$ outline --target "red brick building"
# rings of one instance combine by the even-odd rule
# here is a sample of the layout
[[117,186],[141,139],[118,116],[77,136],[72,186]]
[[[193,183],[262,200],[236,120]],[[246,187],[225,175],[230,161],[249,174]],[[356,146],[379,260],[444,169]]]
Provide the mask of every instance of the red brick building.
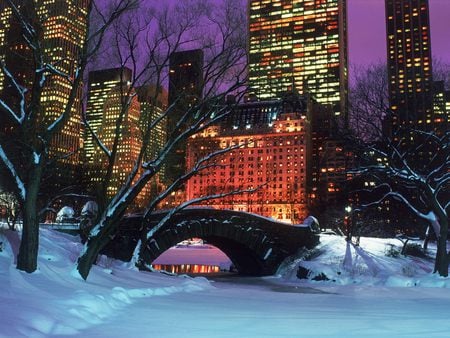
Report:
[[212,166],[189,180],[186,187],[187,199],[245,189],[258,189],[254,192],[228,196],[220,199],[206,201],[202,203],[218,209],[228,209],[255,213],[289,223],[300,223],[307,215],[307,182],[310,181],[308,163],[310,136],[307,112],[311,106],[302,98],[289,99],[246,103],[238,105],[228,119],[222,125],[209,128],[200,135],[196,135],[189,140],[187,150],[187,167],[192,168],[198,160],[215,151],[238,145],[239,147],[209,161]]

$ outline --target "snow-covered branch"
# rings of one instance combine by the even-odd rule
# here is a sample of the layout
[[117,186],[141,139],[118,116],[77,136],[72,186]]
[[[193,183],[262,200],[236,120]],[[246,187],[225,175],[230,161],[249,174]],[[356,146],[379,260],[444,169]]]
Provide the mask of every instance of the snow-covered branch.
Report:
[[16,114],[12,108],[4,101],[0,99],[0,105],[3,109],[5,111],[19,124],[22,124],[26,116],[25,105],[26,100],[25,99],[25,94],[27,93],[28,89],[20,85],[16,80],[14,76],[10,73],[5,64],[4,60],[0,60],[0,67],[3,73],[9,81],[13,86],[20,97],[20,115]]
[[[58,69],[58,68],[51,64],[47,63],[46,63],[43,68],[39,69],[36,70],[36,73],[41,73],[45,74],[47,71],[47,73],[59,76],[63,78],[71,85],[73,85],[73,77],[71,77],[68,73]],[[43,83],[41,83],[41,86],[43,86]],[[61,61],[63,60],[58,60]]]
[[255,192],[267,184],[263,184],[254,188],[242,189],[221,193],[204,196],[192,199],[188,201],[182,203],[176,207],[170,210],[164,218],[154,227],[147,232],[147,240],[149,239],[159,230],[178,212],[192,205],[201,203],[208,200],[221,199],[225,197]]
[[92,136],[95,142],[108,158],[112,157],[111,156],[111,152],[106,146],[100,139],[98,136],[98,135],[92,128],[92,127],[86,117],[86,113],[87,112],[83,111],[82,116],[83,121],[83,125],[86,127],[90,134],[90,136]]
[[24,183],[20,177],[14,165],[10,160],[1,144],[0,145],[0,157],[3,162],[10,173],[12,177],[16,184],[16,186],[19,192],[22,202],[25,201],[26,197],[26,189]]

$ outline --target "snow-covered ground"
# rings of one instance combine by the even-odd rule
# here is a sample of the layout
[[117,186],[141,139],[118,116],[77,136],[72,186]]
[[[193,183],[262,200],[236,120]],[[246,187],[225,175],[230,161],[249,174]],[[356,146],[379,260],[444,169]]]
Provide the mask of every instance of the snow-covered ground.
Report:
[[[322,235],[320,247],[306,255],[307,260],[292,260],[284,265],[278,276],[259,278],[239,278],[223,277],[210,281],[202,277],[170,276],[157,273],[144,273],[136,271],[124,263],[104,258],[93,269],[87,281],[80,280],[73,272],[76,260],[81,247],[78,238],[44,229],[41,236],[38,271],[32,274],[23,273],[15,269],[14,260],[19,241],[18,233],[0,230],[1,251],[0,256],[0,337],[7,337],[196,337],[444,337],[450,337],[450,279],[431,275],[432,261],[425,259],[386,256],[387,240],[362,238],[359,247],[347,246],[342,237]],[[295,277],[298,263],[309,269],[311,278],[321,273],[328,277],[329,281],[300,280]],[[395,245],[401,246],[398,240],[388,240]]]

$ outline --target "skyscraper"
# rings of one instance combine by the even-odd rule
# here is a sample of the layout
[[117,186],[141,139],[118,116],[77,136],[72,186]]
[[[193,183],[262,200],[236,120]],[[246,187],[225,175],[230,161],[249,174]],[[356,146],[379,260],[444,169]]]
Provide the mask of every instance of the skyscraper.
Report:
[[293,86],[301,93],[309,93],[321,104],[331,104],[336,115],[346,116],[348,88],[347,71],[347,45],[346,0],[249,0],[249,88],[251,92],[261,99],[273,98],[286,91]]
[[[87,11],[89,0],[77,0],[73,1],[61,0],[35,2],[37,18],[33,20],[39,20],[40,29],[36,29],[41,35],[43,60],[68,77],[57,74],[47,74],[40,101],[43,112],[42,128],[54,122],[62,113],[67,105],[72,87],[70,80],[74,75],[78,66],[79,54],[84,43],[87,27]],[[4,59],[8,68],[21,85],[30,88],[34,79],[34,65],[32,61],[32,54],[21,33],[21,27],[8,5],[4,4],[0,6],[0,58]],[[69,118],[63,129],[55,134],[51,142],[49,153],[50,158],[57,160],[55,179],[63,181],[73,176],[75,165],[79,164],[79,153],[81,141],[81,106],[82,84],[76,94]],[[18,98],[11,94],[11,85],[0,70],[0,90],[2,97],[6,97],[7,102],[17,107]]]
[[[140,125],[140,104],[134,91],[127,82],[124,85],[116,83],[116,86],[111,88],[103,97],[102,114],[101,122],[96,132],[98,137],[106,148],[110,150],[112,149],[118,133],[120,134],[117,145],[117,149],[112,168],[110,180],[107,184],[107,197],[110,198],[116,194],[127,179],[129,174],[131,173],[142,147],[142,135]],[[96,187],[94,182],[103,182],[111,161],[100,147],[95,147],[92,158],[94,165],[87,167],[93,169],[88,173],[92,182],[91,186]],[[146,186],[133,202],[133,207],[142,207],[148,196],[148,190]],[[124,100],[124,94],[130,90],[130,101],[126,110],[123,110]],[[120,117],[121,121],[118,131],[117,122]],[[142,171],[139,165],[138,171]]]
[[450,120],[450,90],[446,90],[445,87],[444,81],[435,81],[433,84],[433,108],[435,128],[438,132],[445,132],[448,128]]
[[[103,118],[106,105],[113,89],[117,91],[121,88],[124,93],[125,93],[132,74],[130,69],[125,67],[123,68],[116,68],[93,71],[89,72],[88,87],[88,98],[86,112],[86,118],[90,127],[94,133],[98,133],[99,130],[103,122]],[[94,163],[94,152],[97,147],[90,131],[86,127],[84,138],[84,154],[86,164],[90,165]]]
[[[162,116],[166,112],[168,95],[166,90],[160,86],[156,87],[155,85],[147,85],[136,88],[141,110],[141,114],[140,118],[143,132],[149,124],[154,126],[151,129],[149,143],[145,158],[146,161],[155,159],[165,144],[166,140],[167,119]],[[155,122],[160,119],[159,123]]]
[[[177,136],[189,120],[185,121],[180,128],[176,128],[177,124],[185,113],[202,97],[203,87],[203,51],[199,49],[191,50],[172,53],[170,57],[169,72],[169,87],[168,104],[174,106],[168,114],[167,125],[167,136],[168,140]],[[167,159],[166,164],[166,172],[165,177],[170,183],[182,174],[185,170],[185,165],[186,143],[182,142],[174,150]]]
[[[145,154],[144,161],[150,161],[156,159],[159,155],[166,143],[167,119],[164,115],[166,111],[167,107],[168,92],[160,86],[150,85],[146,85],[136,88],[141,111],[140,118],[140,123],[143,135],[149,124],[152,126],[148,143],[147,149]],[[152,198],[156,196],[165,188],[163,184],[164,180],[165,166],[163,165],[161,169],[150,181],[147,185],[150,190],[149,196]]]
[[[92,130],[104,146],[111,151],[115,142],[117,142],[117,147],[113,163],[109,163],[111,159],[107,157],[104,151],[96,143],[90,131],[86,130],[84,151],[87,170],[86,184],[95,194],[96,189],[101,189],[103,182],[107,185],[106,193],[108,198],[113,197],[125,182],[135,165],[141,151],[143,143],[142,135],[141,104],[138,99],[138,95],[134,89],[130,87],[132,72],[129,68],[124,67],[93,71],[89,73],[87,110],[86,111],[86,118]],[[132,208],[142,208],[147,201],[150,187],[146,186],[133,203]],[[110,165],[112,165],[110,181],[104,182]],[[138,174],[142,171],[139,165]]]
[[429,129],[434,125],[433,108],[433,89],[430,32],[429,9],[428,0],[386,0],[387,49],[389,85],[389,95],[390,107],[394,113],[391,122],[393,128],[401,124],[410,123],[420,128]]

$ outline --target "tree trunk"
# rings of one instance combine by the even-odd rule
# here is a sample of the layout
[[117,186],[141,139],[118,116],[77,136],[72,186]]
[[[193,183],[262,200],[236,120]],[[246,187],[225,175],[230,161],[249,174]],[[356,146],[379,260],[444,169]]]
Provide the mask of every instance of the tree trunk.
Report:
[[121,220],[127,208],[143,188],[148,182],[153,175],[143,175],[137,184],[130,188],[131,190],[127,193],[126,198],[122,198],[117,204],[111,204],[107,206],[100,217],[100,221],[95,225],[91,231],[91,235],[94,231],[95,236],[89,235],[84,247],[84,251],[78,259],[77,265],[77,269],[81,277],[86,280],[92,267],[96,260],[99,253],[115,236]]
[[120,217],[114,217],[102,221],[94,227],[94,229],[100,225],[101,229],[96,236],[90,236],[84,246],[85,250],[82,255],[78,258],[77,269],[81,277],[86,280],[88,276],[93,264],[95,264],[97,258],[101,250],[109,243],[116,233],[117,227]]
[[108,242],[102,241],[99,239],[97,240],[93,239],[89,239],[85,244],[85,252],[78,258],[77,269],[81,277],[86,280],[93,265],[96,261],[97,257],[101,250]]
[[431,234],[432,231],[431,226],[428,226],[426,230],[425,237],[423,245],[423,249],[424,253],[426,253],[428,248],[428,244],[430,240]]
[[38,194],[41,171],[41,167],[37,167],[31,173],[23,207],[23,227],[20,246],[17,261],[17,269],[30,273],[34,272],[37,268],[37,263],[39,244],[39,222],[36,203]]
[[23,210],[23,227],[20,246],[18,255],[17,260],[17,269],[30,273],[34,272],[37,268],[37,260],[39,244],[39,224],[36,211],[36,206],[29,202],[30,199],[28,198]]
[[447,277],[448,275],[448,270],[450,261],[449,257],[449,253],[447,251],[448,226],[448,219],[443,215],[445,217],[439,217],[440,221],[440,234],[437,240],[437,249],[435,262],[435,266],[434,273],[438,272],[440,276]]
[[434,272],[438,272],[440,276],[446,277],[448,276],[449,256],[446,250],[446,243],[447,239],[445,238],[440,237],[437,242],[437,250],[435,262],[435,267]]

